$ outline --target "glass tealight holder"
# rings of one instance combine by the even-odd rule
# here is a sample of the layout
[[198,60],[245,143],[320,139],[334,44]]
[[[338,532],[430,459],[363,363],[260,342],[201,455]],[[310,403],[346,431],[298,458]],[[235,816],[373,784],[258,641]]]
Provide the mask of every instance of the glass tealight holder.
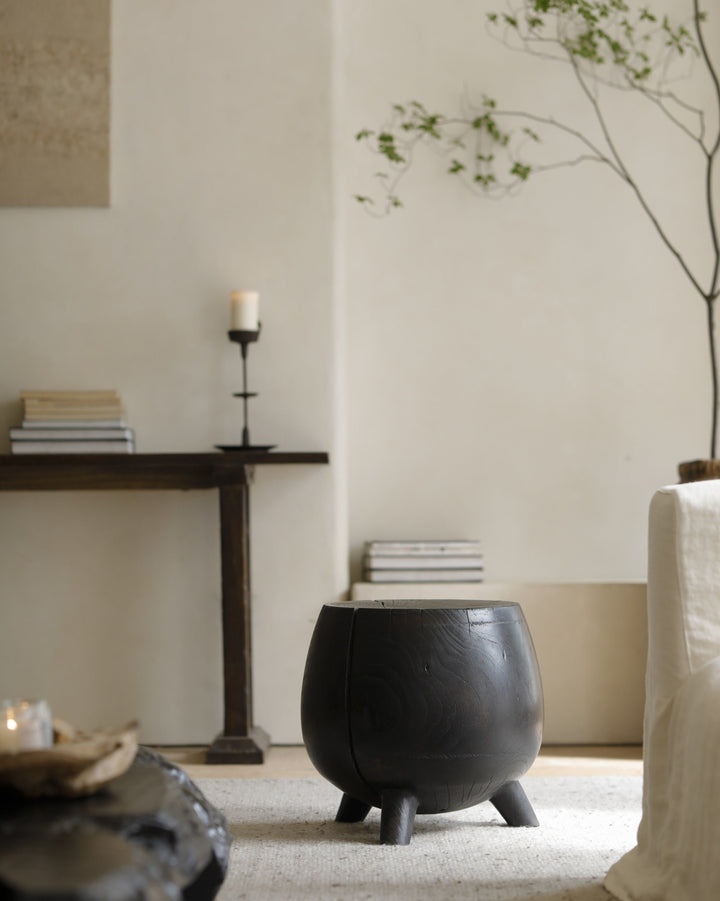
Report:
[[0,701],[0,752],[13,752],[51,748],[53,744],[53,732],[51,712],[47,702],[41,699],[13,699]]

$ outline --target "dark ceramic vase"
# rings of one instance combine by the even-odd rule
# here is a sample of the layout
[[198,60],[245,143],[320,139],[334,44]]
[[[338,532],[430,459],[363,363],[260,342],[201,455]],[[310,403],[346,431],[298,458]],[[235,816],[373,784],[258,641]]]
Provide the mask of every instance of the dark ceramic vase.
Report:
[[455,811],[489,799],[510,825],[538,825],[533,810],[518,781],[535,760],[541,743],[543,707],[541,683],[532,641],[520,606],[512,602],[406,601],[339,602],[323,606],[309,648],[302,689],[302,733],[311,760],[320,773],[344,793],[336,819],[346,822],[363,820],[372,806],[381,808],[381,843],[408,844],[416,814]]

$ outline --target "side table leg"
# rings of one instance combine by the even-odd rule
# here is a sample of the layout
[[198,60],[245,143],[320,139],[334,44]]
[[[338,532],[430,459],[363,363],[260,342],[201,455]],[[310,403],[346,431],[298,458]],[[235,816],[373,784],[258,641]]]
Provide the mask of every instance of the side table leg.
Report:
[[418,804],[418,800],[410,791],[387,789],[381,792],[381,818],[380,843],[391,845],[409,845],[411,838]]
[[244,481],[219,486],[220,502],[223,660],[224,664],[224,730],[208,749],[206,762],[214,764],[230,763],[262,764],[270,739],[263,729],[252,724],[252,687],[250,563],[249,520],[249,490],[247,467],[243,467]]
[[522,787],[518,781],[509,781],[497,793],[490,798],[492,804],[506,821],[509,826],[522,826],[535,827],[539,825],[537,817]]
[[336,817],[336,822],[345,823],[351,823],[362,822],[367,816],[371,809],[371,805],[367,804],[344,793],[342,797]]

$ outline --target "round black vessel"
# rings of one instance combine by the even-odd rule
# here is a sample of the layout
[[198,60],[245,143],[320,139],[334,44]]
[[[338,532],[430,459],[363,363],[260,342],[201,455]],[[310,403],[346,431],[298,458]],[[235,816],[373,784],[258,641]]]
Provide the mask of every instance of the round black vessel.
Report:
[[344,793],[337,819],[344,821],[361,821],[372,806],[381,808],[381,843],[406,844],[410,840],[415,814],[455,811],[489,799],[510,825],[538,825],[535,815],[517,780],[534,762],[541,744],[543,707],[541,682],[532,641],[520,605],[506,602],[424,601],[339,602],[323,606],[309,648],[302,689],[302,733],[311,760],[320,773]]

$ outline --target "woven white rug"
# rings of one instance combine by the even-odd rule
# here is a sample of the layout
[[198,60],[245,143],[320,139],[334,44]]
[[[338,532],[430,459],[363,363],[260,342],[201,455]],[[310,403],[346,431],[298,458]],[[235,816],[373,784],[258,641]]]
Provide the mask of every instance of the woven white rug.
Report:
[[609,866],[634,845],[641,807],[641,777],[574,777],[531,777],[521,780],[540,820],[540,828],[509,828],[488,802],[452,814],[417,816],[411,845],[400,847],[378,845],[380,813],[374,809],[363,824],[337,824],[333,820],[341,794],[322,779],[202,779],[197,783],[208,799],[226,815],[233,838],[229,870],[218,901],[281,899],[288,901],[397,899],[401,901],[516,901],[606,901],[611,897],[600,885]]

